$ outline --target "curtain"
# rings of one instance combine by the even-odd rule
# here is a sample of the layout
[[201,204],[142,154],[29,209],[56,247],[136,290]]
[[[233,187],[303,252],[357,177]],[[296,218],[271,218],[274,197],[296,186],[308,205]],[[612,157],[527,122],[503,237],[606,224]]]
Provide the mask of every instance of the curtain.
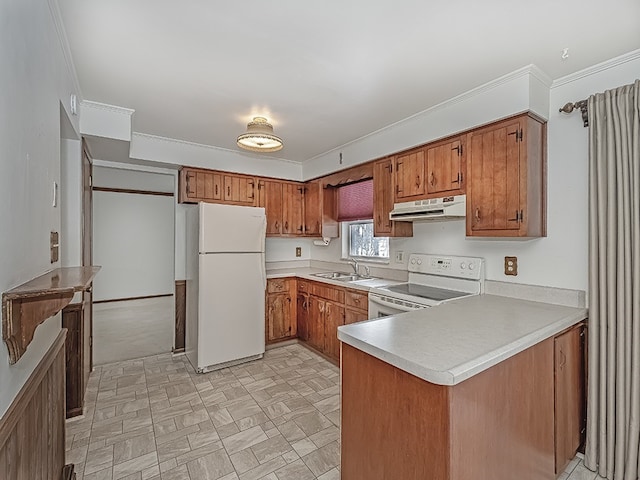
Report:
[[591,96],[588,101],[590,154],[589,165],[589,315],[587,432],[585,466],[610,480],[639,480],[640,420],[640,79],[633,84]]
[[338,221],[342,222],[371,219],[373,218],[373,180],[371,179],[338,187]]

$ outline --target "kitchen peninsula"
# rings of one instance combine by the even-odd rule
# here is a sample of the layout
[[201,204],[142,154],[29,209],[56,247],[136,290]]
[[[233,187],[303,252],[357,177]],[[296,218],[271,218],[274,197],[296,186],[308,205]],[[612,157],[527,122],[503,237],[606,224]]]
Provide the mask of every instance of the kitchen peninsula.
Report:
[[342,342],[342,479],[348,480],[400,478],[404,479],[465,480],[472,478],[498,480],[512,479],[514,472],[527,472],[526,480],[552,480],[562,471],[579,446],[583,415],[583,320],[587,317],[585,309],[561,306],[490,295],[480,295],[454,301],[432,308],[340,327],[338,336]]

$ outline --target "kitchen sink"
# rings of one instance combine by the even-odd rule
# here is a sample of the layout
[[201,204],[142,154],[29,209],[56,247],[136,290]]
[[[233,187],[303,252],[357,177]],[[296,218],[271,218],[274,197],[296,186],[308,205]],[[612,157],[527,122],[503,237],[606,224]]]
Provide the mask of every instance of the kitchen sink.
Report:
[[335,280],[343,282],[350,282],[362,280],[367,280],[373,277],[359,275],[343,272],[322,272],[320,273],[311,274],[317,277]]
[[353,275],[346,272],[320,272],[322,273],[318,273],[312,274],[312,275],[317,277],[331,279],[341,279],[345,277],[349,277]]

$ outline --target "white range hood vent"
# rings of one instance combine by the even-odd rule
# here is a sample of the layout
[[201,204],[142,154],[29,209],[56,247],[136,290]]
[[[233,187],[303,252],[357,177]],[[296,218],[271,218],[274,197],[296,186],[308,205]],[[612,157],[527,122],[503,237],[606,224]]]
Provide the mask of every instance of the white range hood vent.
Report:
[[453,196],[399,203],[394,204],[394,209],[389,215],[390,219],[396,221],[406,221],[419,222],[430,221],[459,220],[464,219],[466,215],[466,195]]

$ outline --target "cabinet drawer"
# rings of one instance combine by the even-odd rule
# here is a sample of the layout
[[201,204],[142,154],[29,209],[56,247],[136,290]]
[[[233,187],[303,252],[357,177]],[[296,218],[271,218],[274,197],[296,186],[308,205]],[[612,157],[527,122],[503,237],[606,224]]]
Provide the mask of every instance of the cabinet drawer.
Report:
[[359,290],[346,289],[345,294],[345,305],[359,309],[366,310],[368,309],[368,296],[366,292],[358,291]]
[[298,280],[297,289],[300,292],[310,293],[311,289],[310,283],[306,281],[304,281]]
[[290,279],[284,278],[279,278],[275,279],[269,279],[267,283],[267,293],[276,293],[285,292],[289,289],[289,285]]
[[344,289],[330,286],[319,283],[313,283],[311,293],[316,296],[339,303],[344,303]]

